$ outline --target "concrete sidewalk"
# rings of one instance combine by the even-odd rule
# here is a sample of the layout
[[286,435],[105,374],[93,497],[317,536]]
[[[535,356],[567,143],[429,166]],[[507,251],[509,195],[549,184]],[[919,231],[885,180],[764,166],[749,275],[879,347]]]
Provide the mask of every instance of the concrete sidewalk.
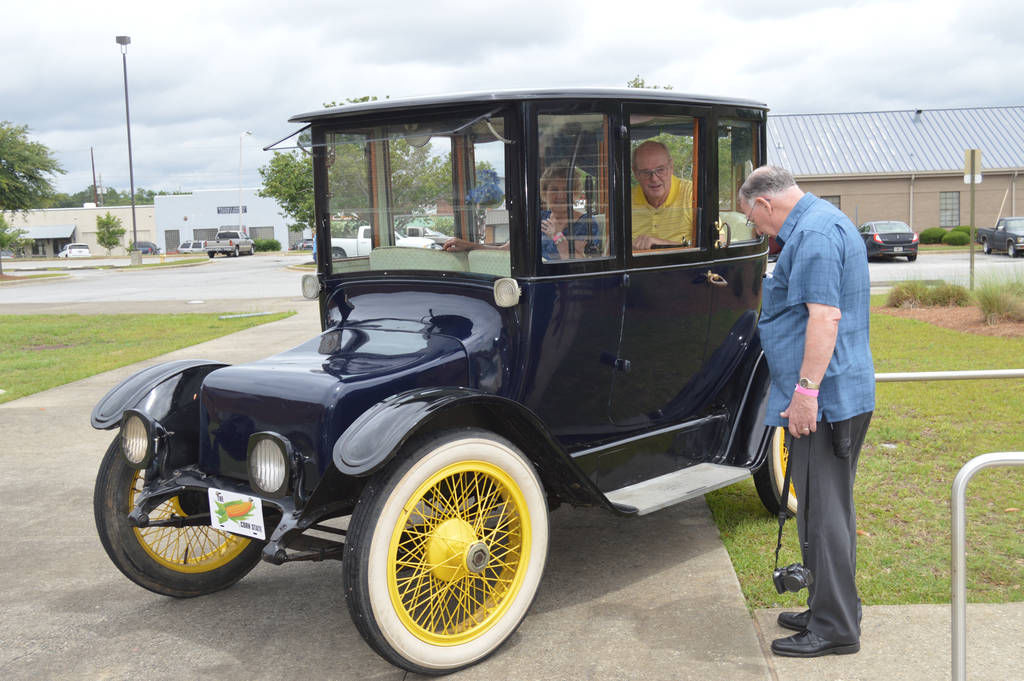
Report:
[[[0,514],[0,542],[7,554],[0,585],[0,679],[174,679],[206,677],[222,679],[413,679],[377,657],[363,642],[350,621],[340,588],[338,563],[260,565],[234,588],[202,598],[180,601],[145,592],[118,573],[101,548],[92,521],[92,486],[99,461],[113,434],[90,429],[87,418],[94,403],[122,378],[159,361],[198,357],[235,362],[255,360],[299,344],[319,332],[316,303],[291,299],[267,303],[262,309],[297,309],[294,316],[0,405]],[[705,503],[699,499],[640,518],[620,518],[599,510],[562,507],[551,513],[551,549],[537,601],[521,627],[495,655],[478,665],[450,677],[459,680],[718,679],[723,681],[932,680],[949,678],[949,606],[866,607],[860,654],[804,660],[772,657],[767,647],[772,639],[790,633],[775,626],[776,609],[748,613],[731,563]],[[972,679],[1024,679],[1021,635],[1024,631],[1024,603],[1001,606],[973,605],[969,608],[968,668]],[[239,309],[233,300],[225,311]]]

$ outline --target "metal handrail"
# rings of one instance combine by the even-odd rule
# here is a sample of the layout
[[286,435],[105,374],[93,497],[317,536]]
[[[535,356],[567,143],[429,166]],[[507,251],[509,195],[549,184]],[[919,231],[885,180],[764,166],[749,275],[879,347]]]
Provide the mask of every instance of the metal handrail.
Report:
[[[965,498],[967,482],[981,469],[995,466],[1024,465],[1024,452],[999,452],[977,456],[962,467],[953,481],[951,507],[952,523],[951,560],[952,565],[951,592],[952,622],[951,627],[952,681],[966,681],[966,613]],[[983,370],[875,373],[875,382],[912,382],[917,381],[1024,378],[1024,369],[1008,369],[1004,370]]]
[[976,370],[954,371],[918,372],[876,373],[875,378],[876,382],[891,382],[943,380],[990,379],[1013,378],[1024,378],[1024,369],[1005,369],[1003,370]]
[[[1024,452],[999,452],[980,455],[967,462],[960,470],[953,481],[951,502],[952,526],[951,558],[952,568],[951,591],[952,617],[951,637],[952,659],[952,681],[966,681],[966,565],[965,548],[966,520],[965,506],[966,486],[975,473],[985,468],[997,466],[1024,465]],[[942,372],[946,373],[987,373],[985,372]]]

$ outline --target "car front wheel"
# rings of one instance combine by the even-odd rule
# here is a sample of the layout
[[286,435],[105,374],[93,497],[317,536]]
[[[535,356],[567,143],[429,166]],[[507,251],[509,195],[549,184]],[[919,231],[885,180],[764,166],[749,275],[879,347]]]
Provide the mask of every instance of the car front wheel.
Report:
[[353,513],[348,530],[343,568],[343,585],[352,620],[368,644],[385,659],[411,672],[431,674],[447,673],[478,662],[496,650],[520,625],[535,595],[544,568],[548,541],[547,505],[543,486],[529,461],[514,445],[493,433],[477,430],[461,430],[444,433],[399,456],[369,481]]
[[1007,255],[1011,258],[1015,258],[1017,255],[1017,251],[1014,242],[1007,242]]
[[[772,436],[772,444],[768,459],[754,474],[755,487],[762,502],[766,509],[773,514],[777,514],[780,507],[784,478],[789,456],[789,451],[785,427],[775,427]],[[787,507],[790,513],[795,515],[798,507],[795,489],[791,480],[787,503]]]
[[[156,593],[181,598],[203,595],[234,585],[259,562],[263,543],[217,530],[207,525],[135,528],[128,523],[128,515],[134,506],[134,500],[144,483],[144,472],[130,467],[121,452],[120,438],[114,438],[101,463],[94,491],[94,517],[102,545],[115,566],[133,582]],[[188,492],[165,501],[148,515],[152,521],[210,513],[206,495],[200,492]]]
[[983,239],[982,243],[983,249],[984,254],[989,255],[987,254],[991,254],[991,247],[987,239]]

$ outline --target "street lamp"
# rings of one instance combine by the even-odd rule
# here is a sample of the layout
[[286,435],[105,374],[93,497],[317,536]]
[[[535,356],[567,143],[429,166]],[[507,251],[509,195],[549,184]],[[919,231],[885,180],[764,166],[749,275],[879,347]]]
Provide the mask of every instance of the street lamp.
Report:
[[243,141],[244,137],[253,135],[253,131],[246,131],[240,133],[239,148],[239,192],[238,196],[239,228],[240,233],[242,230],[242,157]]
[[132,221],[133,249],[131,253],[131,264],[141,264],[141,253],[138,249],[134,188],[132,153],[128,91],[126,61],[126,50],[131,41],[130,36],[116,36],[115,40],[121,47],[123,67],[127,133],[130,181]]

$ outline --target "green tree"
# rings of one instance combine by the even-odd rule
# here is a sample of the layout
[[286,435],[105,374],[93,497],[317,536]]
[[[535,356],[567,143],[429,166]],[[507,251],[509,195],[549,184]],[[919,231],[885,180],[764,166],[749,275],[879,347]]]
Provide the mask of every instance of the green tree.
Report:
[[[86,203],[93,203],[98,198],[98,206],[125,206],[131,204],[130,190],[119,191],[112,187],[104,188],[103,196],[95,196],[91,184],[81,190],[70,194],[66,193],[56,193],[50,198],[45,207],[58,208],[80,207]],[[137,188],[135,196],[135,205],[152,205],[156,196],[183,194],[188,192],[177,192],[157,191],[141,188]]]
[[113,215],[108,211],[105,216],[96,216],[97,234],[97,241],[99,245],[107,250],[107,255],[110,255],[111,249],[119,245],[126,231],[122,224],[121,219]]
[[15,125],[7,121],[0,121],[0,211],[23,211],[44,206],[46,200],[54,191],[51,181],[52,175],[65,173],[63,169],[46,146],[38,142],[30,141],[28,137],[28,127]]
[[291,231],[300,232],[305,228],[314,229],[314,206],[312,157],[296,151],[286,152],[276,152],[269,163],[258,169],[264,185],[258,192],[258,196],[274,198],[283,210],[282,215],[294,221],[288,226]]
[[659,86],[654,84],[648,85],[642,77],[638,74],[632,79],[626,82],[627,88],[636,88],[657,89],[672,90],[673,86],[669,85],[663,86]]
[[[28,232],[20,229],[11,227],[5,219],[2,213],[0,213],[0,250],[14,250],[17,248],[27,247],[29,241],[22,236]],[[3,276],[2,265],[2,259],[0,259],[0,276]]]

